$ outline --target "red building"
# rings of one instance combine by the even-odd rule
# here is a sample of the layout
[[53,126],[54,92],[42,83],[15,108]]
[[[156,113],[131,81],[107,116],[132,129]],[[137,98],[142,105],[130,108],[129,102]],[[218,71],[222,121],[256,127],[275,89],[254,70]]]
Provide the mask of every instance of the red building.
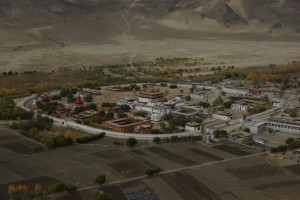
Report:
[[78,95],[75,102],[73,103],[77,106],[82,106],[83,104],[83,102],[80,95]]
[[126,118],[116,119],[104,122],[101,124],[102,128],[103,128],[114,131],[121,132],[134,132],[143,134],[144,133],[149,133],[152,127],[152,125],[151,120],[139,118],[131,118],[130,117]]

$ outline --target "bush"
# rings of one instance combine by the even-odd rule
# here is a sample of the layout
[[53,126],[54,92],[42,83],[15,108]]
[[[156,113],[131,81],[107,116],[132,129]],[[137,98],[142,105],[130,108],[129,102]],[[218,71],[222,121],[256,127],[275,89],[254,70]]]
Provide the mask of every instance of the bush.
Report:
[[120,113],[117,113],[118,118],[126,118],[127,116],[127,114],[122,112],[118,112]]
[[106,176],[105,175],[101,175],[97,177],[94,182],[101,185],[102,183],[103,185],[106,181]]
[[132,108],[128,105],[120,105],[120,109],[124,112],[129,112],[131,109]]
[[185,99],[187,101],[191,101],[191,96],[186,96]]
[[206,108],[210,107],[210,103],[206,102],[199,102],[198,105],[204,107],[202,108]]
[[127,146],[132,147],[133,147],[137,144],[137,140],[134,138],[128,138],[126,142]]
[[94,195],[94,200],[109,200],[109,199],[103,191],[97,191]]
[[236,103],[235,102],[235,101],[230,100],[232,101],[227,101],[223,103],[224,108],[228,109],[231,108],[232,104]]
[[53,148],[65,146],[72,145],[73,143],[73,139],[69,137],[66,137],[62,135],[54,135],[56,136],[51,136],[48,138],[46,138],[42,139],[42,141],[49,149],[53,149]]
[[31,111],[25,111],[24,109],[18,108],[12,99],[0,99],[0,120],[10,120],[23,119],[21,120],[28,119],[32,119],[32,118],[34,115],[35,114]]
[[161,133],[163,132],[158,129],[152,129],[150,132],[150,134],[163,134]]
[[106,134],[107,133],[104,132],[94,135],[81,137],[76,139],[76,142],[81,144],[91,142],[89,141],[93,141],[104,137]]
[[153,140],[153,142],[157,144],[161,142],[161,138],[159,137],[154,137]]
[[146,174],[149,176],[154,176],[152,175],[159,174],[161,170],[161,168],[159,167],[155,167],[157,168],[154,168],[146,170]]
[[77,186],[70,184],[66,184],[61,182],[61,183],[56,184],[49,187],[49,189],[48,189],[50,193],[58,193],[66,191],[71,192],[73,192],[77,190]]
[[250,133],[250,129],[249,128],[245,128],[244,131]]
[[87,102],[91,102],[93,99],[92,95],[89,94],[89,95],[84,96],[84,100]]

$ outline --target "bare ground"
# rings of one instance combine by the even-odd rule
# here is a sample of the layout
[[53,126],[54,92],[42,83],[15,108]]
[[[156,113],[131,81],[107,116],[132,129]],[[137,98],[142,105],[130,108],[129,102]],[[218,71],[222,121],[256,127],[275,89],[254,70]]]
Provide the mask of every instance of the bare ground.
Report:
[[140,20],[130,17],[130,13],[126,10],[122,13],[115,13],[113,20],[102,15],[96,19],[74,19],[52,24],[41,24],[35,27],[22,27],[14,28],[10,27],[8,31],[0,30],[0,71],[6,71],[10,70],[15,71],[35,70],[48,71],[55,70],[61,67],[79,68],[85,66],[103,65],[117,63],[131,63],[141,61],[153,60],[158,57],[191,57],[204,58],[210,66],[227,65],[232,65],[239,67],[286,63],[291,61],[300,59],[300,36],[268,33],[240,33],[193,31],[169,28],[143,20]]

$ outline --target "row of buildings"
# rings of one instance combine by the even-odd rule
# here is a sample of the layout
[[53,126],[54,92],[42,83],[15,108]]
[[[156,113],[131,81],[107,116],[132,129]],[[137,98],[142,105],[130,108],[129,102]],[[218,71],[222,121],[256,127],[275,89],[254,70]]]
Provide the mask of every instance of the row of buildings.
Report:
[[268,121],[260,122],[254,124],[250,126],[250,132],[253,133],[260,133],[266,130],[271,129],[275,131],[285,132],[290,133],[300,134],[300,119],[289,118],[285,118],[271,117],[273,118],[269,118]]

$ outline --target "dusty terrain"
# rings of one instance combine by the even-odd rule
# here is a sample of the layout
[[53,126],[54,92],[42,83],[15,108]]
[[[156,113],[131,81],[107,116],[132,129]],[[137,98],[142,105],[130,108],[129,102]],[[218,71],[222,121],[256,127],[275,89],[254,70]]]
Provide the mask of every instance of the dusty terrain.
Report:
[[299,3],[293,0],[285,1],[263,1],[255,0],[250,4],[243,0],[232,0],[226,3],[222,0],[207,1],[203,0],[197,0],[189,2],[169,0],[160,4],[143,0],[109,1],[89,1],[85,2],[57,0],[53,1],[20,0],[8,1],[4,0],[0,5],[0,71],[17,70],[41,70],[50,71],[62,67],[80,68],[84,66],[101,65],[116,63],[130,63],[134,62],[152,60],[158,57],[195,57],[204,58],[210,65],[215,66],[222,64],[240,67],[275,63],[280,64],[299,59],[300,52],[299,17]]

